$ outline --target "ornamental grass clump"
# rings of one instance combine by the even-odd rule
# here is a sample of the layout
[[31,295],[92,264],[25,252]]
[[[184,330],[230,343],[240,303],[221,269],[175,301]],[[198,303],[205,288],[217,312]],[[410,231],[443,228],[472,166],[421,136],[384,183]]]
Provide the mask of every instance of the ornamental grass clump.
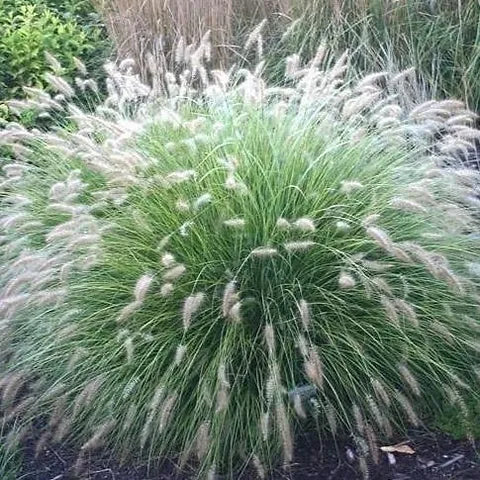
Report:
[[346,54],[326,68],[321,48],[314,60],[303,65],[297,57],[288,60],[288,88],[271,87],[262,80],[262,62],[253,70],[209,71],[197,50],[183,74],[165,76],[168,95],[156,97],[131,73],[131,62],[109,67],[109,98],[93,112],[84,112],[69,102],[70,88],[50,76],[53,85],[65,97],[56,99],[31,89],[32,99],[13,103],[17,110],[33,101],[38,108],[63,110],[71,127],[43,133],[11,122],[0,134],[2,144],[11,148],[15,158],[3,162],[1,185],[1,301],[2,410],[5,420],[44,426],[36,450],[49,443],[70,441],[79,447],[78,473],[92,451],[110,447],[120,458],[135,455],[154,461],[167,455],[197,464],[202,475],[230,474],[249,463],[262,478],[279,462],[288,465],[294,457],[295,433],[316,428],[322,436],[353,434],[360,466],[366,474],[369,461],[378,461],[377,442],[388,438],[409,424],[420,425],[446,401],[457,405],[460,419],[468,427],[470,413],[463,398],[478,391],[480,360],[480,290],[478,228],[478,173],[461,165],[478,132],[470,127],[474,117],[459,101],[403,102],[395,92],[403,91],[411,73],[373,75],[352,83],[342,81],[349,64]]

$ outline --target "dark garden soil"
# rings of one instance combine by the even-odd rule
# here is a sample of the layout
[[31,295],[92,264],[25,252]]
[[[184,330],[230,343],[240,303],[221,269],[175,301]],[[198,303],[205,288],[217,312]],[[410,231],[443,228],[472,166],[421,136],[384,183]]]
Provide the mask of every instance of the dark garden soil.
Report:
[[[467,442],[454,440],[443,434],[436,434],[424,432],[413,432],[406,443],[414,450],[413,454],[394,453],[389,457],[386,453],[380,452],[380,464],[369,465],[370,480],[428,480],[452,479],[463,480],[480,480],[480,458],[472,445]],[[62,448],[47,446],[39,458],[35,459],[33,440],[25,444],[23,468],[17,480],[70,480],[77,478],[84,480],[189,480],[195,478],[192,472],[179,472],[174,462],[164,462],[161,468],[154,470],[142,465],[119,466],[105,455],[101,455],[88,459],[85,472],[81,477],[74,477],[72,470],[77,457],[74,451]],[[298,440],[295,462],[288,471],[279,469],[269,480],[359,480],[363,478],[358,469],[353,446],[347,442],[340,444],[322,444],[313,436],[305,436]],[[245,472],[237,478],[245,480],[257,478],[253,472]]]

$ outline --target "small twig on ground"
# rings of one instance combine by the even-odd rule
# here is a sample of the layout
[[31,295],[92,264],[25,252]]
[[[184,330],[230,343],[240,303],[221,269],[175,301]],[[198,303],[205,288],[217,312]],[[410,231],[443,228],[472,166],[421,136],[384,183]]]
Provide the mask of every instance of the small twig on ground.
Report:
[[109,472],[111,475],[113,480],[115,480],[115,475],[112,469],[108,468],[104,469],[103,469],[95,471],[89,472],[89,474],[93,475],[102,473],[107,472]]
[[438,468],[445,468],[456,462],[457,462],[464,458],[464,456],[463,454],[459,454],[454,457],[446,462],[440,465]]
[[50,449],[61,462],[65,465],[68,463],[56,452],[56,450],[51,447],[49,447]]

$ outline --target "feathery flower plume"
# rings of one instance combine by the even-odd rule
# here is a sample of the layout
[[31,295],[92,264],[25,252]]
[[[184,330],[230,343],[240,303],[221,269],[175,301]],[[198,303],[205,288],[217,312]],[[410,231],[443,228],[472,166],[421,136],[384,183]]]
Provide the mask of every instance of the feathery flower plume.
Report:
[[368,236],[372,238],[380,247],[387,251],[391,251],[393,244],[390,238],[386,232],[378,227],[371,226],[366,228],[366,232]]
[[413,306],[404,300],[397,298],[394,301],[395,305],[400,313],[401,313],[411,322],[413,326],[418,327],[419,323],[417,315]]
[[165,389],[163,384],[157,385],[157,387],[148,406],[149,413],[145,423],[142,430],[140,444],[143,449],[147,441],[151,431],[151,427],[154,419],[157,413],[159,407],[164,398],[165,394]]
[[84,358],[89,355],[87,354],[89,353],[87,349],[82,347],[77,347],[72,353],[69,360],[67,368],[67,372],[71,372],[76,366],[79,361],[83,358]]
[[178,210],[182,212],[188,212],[190,209],[190,204],[186,201],[183,199],[178,199],[175,205],[177,209]]
[[421,394],[420,388],[418,383],[416,379],[407,366],[407,365],[403,364],[399,364],[397,368],[400,374],[413,393],[417,396],[420,396]]
[[224,291],[222,305],[222,314],[224,317],[228,317],[231,309],[239,300],[239,296],[237,292],[235,280],[234,282],[233,280],[227,284]]
[[58,74],[62,73],[63,69],[61,64],[56,57],[49,52],[45,52],[45,58],[47,62],[52,69],[56,74]]
[[315,232],[316,228],[314,223],[312,219],[306,218],[298,218],[292,225],[293,227],[303,232]]
[[244,219],[237,218],[233,218],[233,219],[226,220],[223,222],[225,226],[233,228],[241,229],[245,227],[246,223]]
[[341,289],[348,289],[353,288],[355,287],[357,283],[354,277],[350,274],[344,271],[343,270],[340,274],[339,278],[338,283]]
[[341,187],[340,189],[341,193],[349,194],[359,190],[363,188],[364,187],[362,183],[358,181],[342,181],[341,183]]
[[125,416],[124,423],[123,421],[122,429],[123,431],[127,431],[133,423],[137,415],[138,411],[138,409],[136,405],[132,403],[129,407],[129,408]]
[[138,376],[135,376],[127,383],[122,393],[122,399],[127,399],[132,393],[134,391],[140,380]]
[[348,222],[342,221],[337,221],[335,225],[336,229],[340,232],[344,233],[348,232],[351,228],[351,226]]
[[203,459],[206,455],[210,447],[210,425],[208,421],[204,421],[200,426],[197,433],[196,442],[196,451],[197,457],[199,461]]
[[150,287],[154,279],[153,275],[146,274],[141,276],[137,282],[134,291],[134,296],[137,302],[143,302]]
[[378,214],[371,214],[364,218],[361,223],[364,228],[371,227],[369,226],[374,226],[379,219],[380,219],[380,215]]
[[368,394],[366,398],[369,410],[373,417],[377,425],[380,429],[382,429],[384,424],[384,417],[381,412],[377,404],[373,398],[373,397],[369,395]]
[[325,413],[328,425],[329,425],[330,432],[331,432],[333,436],[336,436],[338,428],[337,419],[337,417],[335,409],[331,403],[327,402],[327,404],[325,408]]
[[53,442],[55,443],[61,443],[70,431],[72,427],[73,423],[73,418],[71,417],[65,417],[60,421],[55,430],[55,432],[53,438]]
[[205,294],[202,292],[201,292],[191,295],[185,299],[182,311],[183,326],[185,331],[189,328],[192,320],[198,312],[205,298]]
[[276,227],[281,230],[288,230],[291,228],[291,224],[290,223],[287,219],[281,217],[277,219],[276,226]]
[[401,247],[397,245],[392,245],[390,251],[387,253],[389,253],[394,257],[404,262],[409,263],[413,263],[413,262],[411,258],[405,250]]
[[195,177],[197,175],[196,174],[195,170],[184,170],[180,171],[176,171],[172,172],[165,177],[166,182],[171,185],[181,183],[189,180]]
[[163,405],[160,413],[159,428],[159,433],[163,432],[167,426],[176,403],[178,396],[176,393],[173,393],[168,396]]
[[175,355],[175,359],[174,361],[176,366],[179,366],[181,363],[187,350],[187,346],[182,344],[180,344],[177,348]]
[[170,235],[167,235],[161,239],[159,244],[158,245],[157,250],[160,252],[165,248],[170,240]]
[[391,402],[391,399],[386,390],[384,386],[380,380],[373,378],[372,377],[371,382],[372,386],[377,397],[380,400],[387,406],[390,406]]
[[265,325],[264,332],[265,340],[267,345],[269,356],[270,358],[274,358],[275,354],[275,335],[273,326],[270,322]]
[[250,49],[253,44],[257,44],[259,40],[261,37],[262,31],[265,26],[268,20],[264,19],[252,30],[252,31],[247,38],[247,39],[244,45],[244,51],[246,51]]
[[162,265],[166,268],[172,268],[177,263],[174,256],[170,253],[166,252],[162,255],[161,261]]
[[50,430],[47,430],[42,434],[37,442],[36,441],[35,452],[34,457],[37,459],[42,453],[50,440],[52,435]]
[[258,247],[252,250],[251,255],[255,257],[264,258],[271,258],[277,255],[278,254],[278,250],[274,248],[264,246],[266,247]]
[[216,408],[217,413],[225,410],[228,405],[230,384],[227,377],[226,372],[226,365],[222,362],[218,368],[217,375],[217,379],[220,386],[217,392],[217,410]]
[[228,316],[233,322],[238,324],[241,323],[242,319],[241,312],[242,302],[238,300],[232,307],[229,312]]
[[132,337],[128,337],[124,342],[124,347],[126,351],[127,363],[130,364],[133,362],[134,352],[134,346],[133,339]]
[[324,374],[323,369],[323,365],[319,355],[315,348],[312,346],[309,350],[307,359],[305,360],[304,367],[305,373],[307,377],[316,386],[321,389],[323,388]]
[[417,426],[421,423],[411,403],[407,397],[403,394],[397,390],[395,390],[395,398],[405,412],[409,420],[414,426]]
[[289,253],[304,252],[310,249],[316,245],[316,243],[312,241],[295,241],[291,242],[284,243],[284,247]]
[[300,418],[305,419],[307,418],[303,405],[302,397],[298,394],[295,394],[293,398],[294,409],[296,413]]
[[304,357],[305,361],[308,357],[308,346],[307,341],[303,335],[299,334],[297,342],[297,345],[301,354]]
[[270,430],[270,413],[267,411],[262,414],[260,418],[260,430],[262,433],[262,437],[264,442],[268,441]]
[[45,73],[45,78],[52,88],[53,88],[68,98],[73,97],[75,93],[74,89],[62,78],[49,73]]
[[180,235],[184,237],[188,236],[189,231],[192,226],[193,226],[194,222],[190,221],[188,221],[186,222],[180,226],[179,231]]
[[100,375],[95,378],[86,384],[82,391],[78,394],[75,400],[74,405],[74,416],[82,407],[87,406],[91,403],[101,387],[104,381],[104,376]]
[[91,438],[85,443],[81,446],[81,451],[91,451],[96,449],[100,447],[104,442],[105,438],[114,427],[117,421],[114,420],[109,420],[103,424],[99,427]]
[[442,336],[448,343],[453,344],[454,344],[455,340],[455,337],[453,333],[449,330],[447,326],[443,324],[438,321],[433,321],[435,322],[432,322],[431,328]]
[[78,58],[74,56],[73,57],[73,61],[76,68],[82,75],[86,76],[88,73],[87,69],[84,63]]
[[412,200],[407,199],[398,197],[396,197],[391,200],[391,206],[396,209],[414,213],[422,213],[427,214],[427,209],[418,203]]
[[364,431],[365,427],[365,423],[362,412],[357,404],[353,404],[352,408],[352,412],[355,420],[356,427],[358,432],[362,434]]
[[178,280],[186,271],[186,267],[182,264],[179,265],[174,267],[166,271],[163,276],[163,280],[166,282],[172,282]]
[[293,439],[291,429],[283,402],[280,396],[277,396],[275,404],[275,416],[277,424],[277,427],[280,433],[282,439],[283,451],[283,456],[284,464],[286,465],[291,463],[293,459]]
[[118,316],[116,321],[120,324],[124,322],[130,318],[135,312],[141,308],[142,304],[142,302],[136,301],[134,301],[124,307],[120,312]]
[[[60,423],[65,413],[67,406],[67,402],[69,398],[68,392],[58,397],[56,401],[55,401],[53,410],[49,417],[48,427],[54,427]],[[74,413],[75,416],[75,410]]]
[[380,298],[380,302],[385,311],[387,317],[389,321],[393,324],[397,326],[399,325],[399,321],[398,314],[396,307],[393,301],[388,298],[387,296],[381,294]]
[[195,200],[193,204],[193,209],[198,210],[212,202],[213,198],[211,194],[207,193],[206,193],[204,194],[203,194]]
[[6,382],[4,386],[2,397],[2,405],[5,409],[12,405],[18,394],[18,393],[25,383],[26,380],[23,371],[18,373],[14,373],[6,377]]
[[311,314],[310,307],[309,303],[305,300],[301,299],[298,304],[299,314],[300,312],[300,317],[304,330],[308,330],[309,326],[311,322]]
[[252,457],[252,462],[253,464],[258,477],[262,480],[266,479],[265,469],[259,458],[255,453]]
[[160,294],[163,298],[164,297],[170,296],[174,289],[174,285],[171,283],[167,283],[163,285],[162,286],[160,290]]
[[371,279],[372,284],[376,286],[380,291],[390,296],[393,296],[393,292],[392,289],[386,279],[378,276],[376,276]]

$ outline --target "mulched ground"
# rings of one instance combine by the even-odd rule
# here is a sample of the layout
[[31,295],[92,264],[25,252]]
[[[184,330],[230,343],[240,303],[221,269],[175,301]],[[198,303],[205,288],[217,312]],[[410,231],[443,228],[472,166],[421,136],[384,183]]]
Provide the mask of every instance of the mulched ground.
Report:
[[[412,432],[407,443],[416,452],[411,455],[396,453],[391,456],[381,452],[379,465],[369,465],[370,480],[443,480],[447,479],[468,480],[480,480],[480,457],[469,442],[456,441],[443,434],[436,434],[425,432]],[[288,471],[282,470],[278,471],[268,480],[362,480],[362,476],[358,471],[353,445],[346,442],[342,444],[320,444],[317,438],[306,436],[298,440],[295,462]],[[144,465],[118,466],[105,455],[89,459],[86,473],[80,477],[84,480],[190,480],[194,478],[194,473],[179,472],[173,462],[166,462],[156,471],[150,470]],[[59,449],[48,446],[39,458],[35,460],[33,442],[28,442],[25,446],[23,468],[17,480],[70,480],[75,478],[71,472],[77,457],[74,451],[63,448]],[[255,479],[253,472],[246,472],[237,478],[244,480]],[[221,476],[216,480],[224,480]]]

